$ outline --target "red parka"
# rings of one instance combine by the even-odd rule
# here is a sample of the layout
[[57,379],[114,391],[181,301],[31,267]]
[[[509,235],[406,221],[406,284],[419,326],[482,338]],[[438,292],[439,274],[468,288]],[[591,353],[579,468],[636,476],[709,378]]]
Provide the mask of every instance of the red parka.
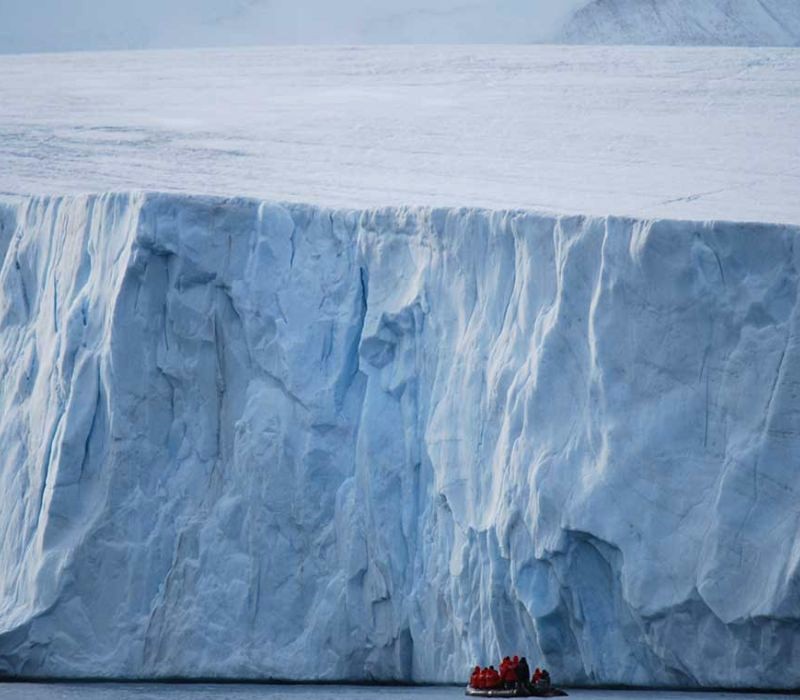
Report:
[[516,683],[518,679],[516,669],[512,664],[508,664],[502,674],[502,680],[506,683]]
[[470,687],[475,688],[479,688],[481,668],[477,665],[472,672],[470,678],[469,683]]

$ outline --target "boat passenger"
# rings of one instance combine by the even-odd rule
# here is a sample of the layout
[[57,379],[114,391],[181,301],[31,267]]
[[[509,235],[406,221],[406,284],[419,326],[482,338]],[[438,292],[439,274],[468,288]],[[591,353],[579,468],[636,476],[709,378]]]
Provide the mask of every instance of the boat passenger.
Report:
[[512,689],[516,687],[518,679],[516,671],[512,663],[505,666],[505,668],[501,675],[503,686],[508,689]]
[[501,677],[503,677],[507,669],[511,664],[511,660],[509,656],[503,658],[500,664],[499,670]]
[[541,671],[539,667],[536,667],[534,672],[533,674],[532,681],[534,685],[540,681],[541,679]]
[[481,668],[476,665],[473,670],[470,677],[469,683],[470,687],[475,688],[479,688]]
[[519,664],[516,671],[517,679],[519,683],[528,684],[530,681],[530,671],[528,663],[526,657],[523,656],[520,660]]
[[500,675],[493,665],[491,665],[487,674],[488,688],[498,688],[501,684],[501,680]]

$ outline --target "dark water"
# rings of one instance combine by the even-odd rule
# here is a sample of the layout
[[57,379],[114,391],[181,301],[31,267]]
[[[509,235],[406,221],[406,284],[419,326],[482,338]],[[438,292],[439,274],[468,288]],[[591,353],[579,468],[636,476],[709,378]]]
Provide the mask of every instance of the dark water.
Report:
[[[305,685],[295,686],[228,684],[181,684],[47,683],[0,683],[0,700],[271,700],[364,700],[377,697],[387,700],[456,700],[464,697],[463,688],[454,687],[321,686]],[[777,700],[784,699],[798,700],[797,696],[729,693],[713,693],[646,691],[574,690],[569,695],[576,700],[720,700]]]
[[388,700],[439,700],[464,698],[463,688],[443,687],[334,686],[291,685],[203,684],[53,683],[0,683],[0,700],[224,700],[365,700],[379,696]]

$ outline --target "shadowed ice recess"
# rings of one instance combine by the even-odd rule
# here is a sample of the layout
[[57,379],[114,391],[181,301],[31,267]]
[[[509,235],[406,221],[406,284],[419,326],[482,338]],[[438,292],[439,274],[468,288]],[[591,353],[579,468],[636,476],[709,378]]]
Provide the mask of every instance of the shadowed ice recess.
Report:
[[0,207],[0,543],[0,674],[37,676],[463,680],[468,666],[521,648],[563,683],[797,687],[800,683],[798,492],[796,484],[800,421],[797,226],[553,216],[534,212],[414,208],[354,210],[177,195],[113,195],[7,198]]

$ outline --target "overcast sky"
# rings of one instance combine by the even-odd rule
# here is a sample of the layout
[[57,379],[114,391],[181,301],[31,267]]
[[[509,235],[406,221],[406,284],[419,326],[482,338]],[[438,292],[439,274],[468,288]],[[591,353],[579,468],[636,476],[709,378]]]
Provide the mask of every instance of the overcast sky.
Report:
[[570,11],[587,4],[588,0],[343,0],[339,3],[332,0],[0,0],[0,52],[98,49],[243,45],[287,43],[504,42],[513,43],[545,40],[556,31]]

